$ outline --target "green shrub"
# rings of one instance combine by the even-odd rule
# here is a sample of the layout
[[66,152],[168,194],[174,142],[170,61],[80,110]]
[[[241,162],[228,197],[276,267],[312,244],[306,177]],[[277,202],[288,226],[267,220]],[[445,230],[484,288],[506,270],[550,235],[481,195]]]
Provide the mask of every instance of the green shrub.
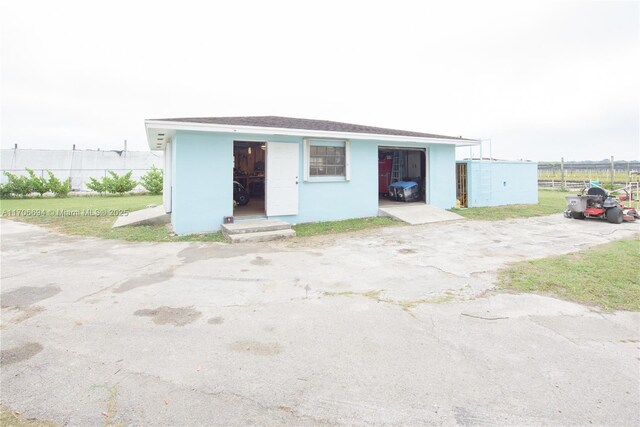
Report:
[[47,170],[47,173],[49,177],[48,184],[49,190],[54,193],[56,197],[66,197],[70,191],[70,185],[69,180],[65,180],[63,184],[51,171]]
[[104,178],[100,181],[95,178],[91,177],[90,176],[90,181],[85,184],[87,188],[101,194],[105,193],[107,191],[106,187],[105,178],[107,177]]
[[112,193],[116,193],[121,195],[132,190],[136,187],[138,183],[134,180],[131,179],[132,171],[130,171],[123,175],[119,175],[114,172],[110,170],[107,172],[111,175],[103,178],[103,183],[107,192]]
[[7,198],[11,197],[11,195],[12,195],[10,186],[8,184],[4,184],[0,183],[0,198],[4,199]]
[[39,177],[35,174],[33,170],[28,168],[25,168],[29,175],[30,184],[31,184],[32,191],[39,193],[42,198],[43,194],[49,191],[49,185],[47,179],[43,177]]
[[26,196],[32,192],[32,186],[31,181],[28,177],[24,176],[18,176],[11,173],[5,171],[4,174],[8,178],[8,182],[6,185],[6,191],[11,194],[22,197]]
[[141,178],[141,185],[152,195],[158,195],[162,193],[163,187],[163,171],[159,169],[154,166]]

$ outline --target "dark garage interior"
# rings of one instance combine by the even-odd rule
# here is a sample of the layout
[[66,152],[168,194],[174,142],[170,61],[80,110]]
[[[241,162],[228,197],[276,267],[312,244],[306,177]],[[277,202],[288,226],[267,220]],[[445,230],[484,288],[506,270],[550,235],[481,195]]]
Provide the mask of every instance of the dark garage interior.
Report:
[[380,147],[378,152],[379,198],[379,205],[401,203],[426,202],[426,154],[424,149],[417,149],[397,147]]

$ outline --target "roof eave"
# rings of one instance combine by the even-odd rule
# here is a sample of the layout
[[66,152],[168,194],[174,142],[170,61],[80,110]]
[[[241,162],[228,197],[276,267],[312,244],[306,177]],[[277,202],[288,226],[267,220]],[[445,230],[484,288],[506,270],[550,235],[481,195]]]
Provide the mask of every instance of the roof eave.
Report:
[[396,142],[416,142],[434,144],[443,144],[461,146],[470,146],[479,145],[481,141],[473,139],[455,138],[420,137],[410,136],[363,133],[343,132],[316,130],[284,128],[230,125],[203,123],[181,122],[158,120],[145,120],[145,125],[150,150],[162,150],[169,138],[165,138],[164,144],[158,144],[158,139],[153,137],[151,130],[163,130],[172,135],[176,130],[219,132],[245,134],[257,134],[276,135],[299,136],[325,138],[358,139],[367,139]]

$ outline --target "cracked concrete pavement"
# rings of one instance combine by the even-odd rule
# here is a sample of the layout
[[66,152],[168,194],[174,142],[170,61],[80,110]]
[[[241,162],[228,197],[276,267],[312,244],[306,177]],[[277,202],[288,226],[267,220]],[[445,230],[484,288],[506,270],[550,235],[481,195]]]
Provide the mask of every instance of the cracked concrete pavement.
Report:
[[308,425],[455,424],[639,424],[639,313],[603,313],[581,305],[544,296],[487,293],[494,285],[496,271],[511,262],[568,253],[616,239],[638,236],[638,224],[615,225],[596,221],[574,221],[555,216],[494,222],[475,221],[389,228],[349,234],[256,244],[229,245],[210,243],[135,243],[66,236],[31,225],[1,220],[2,350],[1,402],[28,417],[53,420],[61,424],[228,425],[268,424]]

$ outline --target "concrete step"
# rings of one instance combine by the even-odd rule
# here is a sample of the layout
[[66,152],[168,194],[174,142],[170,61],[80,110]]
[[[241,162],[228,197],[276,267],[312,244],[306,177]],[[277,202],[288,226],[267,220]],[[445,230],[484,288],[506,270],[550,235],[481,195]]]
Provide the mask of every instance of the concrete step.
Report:
[[277,230],[245,233],[229,234],[225,235],[231,240],[231,243],[254,242],[261,242],[281,239],[290,237],[294,237],[296,234],[294,230],[289,228],[290,229],[283,229]]
[[223,234],[230,236],[230,235],[251,233],[284,230],[291,229],[291,224],[280,220],[268,220],[254,220],[240,221],[230,224],[224,224],[221,226]]

